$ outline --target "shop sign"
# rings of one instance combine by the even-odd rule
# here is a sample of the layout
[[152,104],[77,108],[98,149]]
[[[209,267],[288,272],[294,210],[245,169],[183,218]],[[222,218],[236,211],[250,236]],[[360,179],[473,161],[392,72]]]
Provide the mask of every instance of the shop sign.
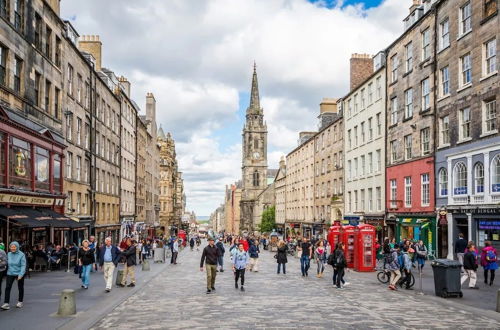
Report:
[[453,210],[453,213],[460,214],[469,214],[467,213],[474,214],[491,214],[498,215],[500,212],[500,208],[460,208],[462,209]]
[[48,198],[32,196],[21,195],[5,194],[0,193],[0,203],[28,204],[35,205],[52,206],[54,203],[54,198]]
[[447,217],[447,212],[445,211],[440,211],[439,214],[439,225],[440,225],[444,226],[448,224]]
[[486,230],[500,230],[500,221],[482,220],[480,220],[479,223],[479,229]]
[[366,219],[363,221],[367,224],[373,225],[374,226],[378,226],[382,224],[383,224],[383,219]]

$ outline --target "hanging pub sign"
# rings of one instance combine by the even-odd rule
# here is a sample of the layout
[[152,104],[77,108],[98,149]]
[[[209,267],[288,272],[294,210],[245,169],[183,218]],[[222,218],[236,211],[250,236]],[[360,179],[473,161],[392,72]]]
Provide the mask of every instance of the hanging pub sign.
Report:
[[26,161],[26,157],[22,150],[18,150],[15,155],[15,163],[14,170],[16,175],[22,177],[26,176],[26,167],[25,165]]
[[447,212],[445,211],[440,211],[439,214],[439,225],[440,225],[444,226],[448,224],[447,217]]

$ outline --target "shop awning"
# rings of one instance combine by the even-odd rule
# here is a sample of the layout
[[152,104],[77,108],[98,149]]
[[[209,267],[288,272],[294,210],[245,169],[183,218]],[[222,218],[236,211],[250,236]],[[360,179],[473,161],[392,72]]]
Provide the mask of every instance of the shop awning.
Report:
[[50,209],[35,209],[27,207],[18,207],[14,208],[0,207],[0,218],[5,221],[8,220],[11,225],[16,226],[32,228],[41,227],[68,228],[72,228],[81,227],[81,224],[66,217]]

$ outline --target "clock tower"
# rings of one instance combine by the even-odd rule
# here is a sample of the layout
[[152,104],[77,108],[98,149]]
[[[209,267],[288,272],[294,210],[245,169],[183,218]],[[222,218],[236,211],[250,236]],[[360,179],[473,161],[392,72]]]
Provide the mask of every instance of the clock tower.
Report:
[[253,215],[254,203],[259,194],[266,189],[267,185],[267,127],[263,117],[263,110],[260,106],[260,102],[256,66],[254,63],[250,100],[250,104],[246,111],[246,120],[242,134],[242,189],[241,212],[241,229],[251,232],[255,229],[253,225]]

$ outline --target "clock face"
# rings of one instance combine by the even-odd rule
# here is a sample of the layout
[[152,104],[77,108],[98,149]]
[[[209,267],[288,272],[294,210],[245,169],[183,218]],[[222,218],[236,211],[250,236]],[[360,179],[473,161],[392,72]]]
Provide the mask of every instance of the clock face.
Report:
[[254,152],[253,154],[253,158],[256,159],[260,158],[260,156],[259,152]]

